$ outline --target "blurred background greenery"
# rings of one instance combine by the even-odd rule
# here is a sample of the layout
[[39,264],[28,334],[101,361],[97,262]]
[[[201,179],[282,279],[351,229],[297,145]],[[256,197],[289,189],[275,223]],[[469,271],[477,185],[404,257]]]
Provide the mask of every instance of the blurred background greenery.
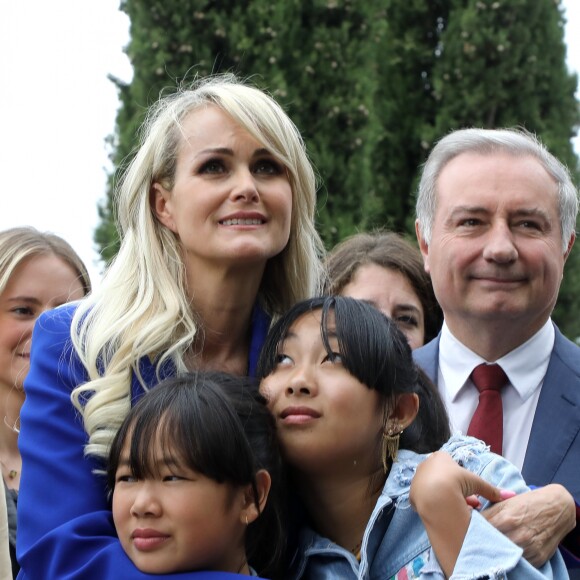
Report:
[[[162,94],[207,73],[233,72],[267,90],[282,104],[301,131],[321,180],[318,196],[318,227],[328,248],[352,233],[383,226],[414,238],[414,204],[418,172],[435,141],[451,130],[471,126],[487,128],[521,126],[537,134],[553,153],[570,167],[578,184],[579,164],[570,142],[580,123],[580,109],[574,95],[579,79],[567,70],[563,11],[558,0],[248,0],[123,0],[120,7],[130,17],[130,41],[126,50],[134,70],[130,84],[116,78],[121,104],[111,142],[115,172],[110,176],[107,200],[99,207],[100,222],[94,237],[104,259],[111,260],[118,248],[112,192],[120,171],[131,157],[146,108]],[[571,254],[553,318],[569,338],[580,337],[580,245]]]

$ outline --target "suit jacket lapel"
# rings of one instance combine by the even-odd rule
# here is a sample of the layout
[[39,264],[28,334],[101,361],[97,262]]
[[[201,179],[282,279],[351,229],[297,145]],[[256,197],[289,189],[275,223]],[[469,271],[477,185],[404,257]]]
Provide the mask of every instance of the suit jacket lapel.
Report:
[[437,386],[439,373],[438,374],[439,352],[440,334],[426,345],[413,351],[413,357],[415,361]]
[[[542,388],[530,435],[522,472],[527,484],[544,485],[552,481],[568,450],[580,430],[580,359],[578,347],[566,339],[556,327],[554,347]],[[440,336],[413,353],[415,361],[436,384],[438,379],[439,345]]]
[[546,375],[544,379],[535,415],[522,471],[527,484],[544,485],[552,481],[557,470],[566,455],[580,428],[579,414],[580,410],[580,360],[578,347],[564,338],[556,327],[554,347]]

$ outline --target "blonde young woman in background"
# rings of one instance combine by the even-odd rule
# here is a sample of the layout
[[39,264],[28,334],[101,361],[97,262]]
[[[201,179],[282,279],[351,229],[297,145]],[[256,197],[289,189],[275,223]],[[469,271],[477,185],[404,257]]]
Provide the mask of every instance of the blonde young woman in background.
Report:
[[[136,399],[163,378],[193,369],[218,369],[241,375],[254,373],[257,356],[271,320],[298,300],[316,293],[321,271],[319,258],[324,250],[314,227],[315,177],[298,130],[276,102],[260,90],[241,83],[229,75],[202,80],[196,86],[160,100],[149,112],[138,152],[128,168],[119,189],[118,210],[122,242],[120,250],[96,294],[78,308],[65,308],[41,319],[36,331],[31,371],[26,384],[27,400],[22,413],[21,447],[25,468],[21,494],[19,557],[24,578],[147,578],[125,556],[112,526],[104,479],[99,473],[113,436]],[[196,579],[210,573],[192,573]]]
[[21,459],[18,447],[19,416],[24,399],[23,382],[29,368],[32,330],[36,320],[41,313],[70,301],[80,299],[92,289],[85,265],[67,242],[54,234],[40,232],[30,227],[19,227],[0,232],[0,464],[6,497],[10,552],[14,577],[18,570],[15,554],[16,534],[16,510],[21,473]]

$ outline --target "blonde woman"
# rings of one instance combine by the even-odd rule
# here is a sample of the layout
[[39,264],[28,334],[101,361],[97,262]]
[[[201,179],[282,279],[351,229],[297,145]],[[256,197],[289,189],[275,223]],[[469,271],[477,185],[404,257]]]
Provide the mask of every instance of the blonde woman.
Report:
[[218,76],[159,101],[151,110],[142,131],[141,145],[124,176],[118,194],[118,213],[122,245],[98,292],[78,308],[60,309],[37,324],[31,370],[26,385],[27,401],[22,413],[21,447],[25,466],[20,517],[19,556],[25,578],[143,578],[122,551],[111,524],[104,478],[99,474],[113,437],[134,401],[162,378],[194,369],[217,369],[240,375],[253,374],[257,356],[270,322],[293,303],[316,292],[322,246],[314,225],[315,201],[315,176],[296,127],[272,97],[229,76]]
[[21,457],[18,448],[19,416],[24,399],[23,382],[29,369],[31,336],[35,321],[42,312],[72,300],[80,299],[90,291],[91,285],[87,271],[82,261],[67,242],[54,234],[40,232],[30,227],[17,227],[0,232],[0,465],[6,500],[10,552],[14,577],[18,570],[15,553],[16,537],[16,516],[22,467]]

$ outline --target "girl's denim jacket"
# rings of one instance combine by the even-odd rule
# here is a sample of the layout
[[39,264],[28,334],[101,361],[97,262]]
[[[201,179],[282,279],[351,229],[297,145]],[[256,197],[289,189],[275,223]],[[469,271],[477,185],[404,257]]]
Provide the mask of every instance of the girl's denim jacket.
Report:
[[[328,579],[393,580],[410,580],[416,578],[443,580],[445,577],[438,563],[420,518],[410,505],[409,498],[410,485],[418,464],[428,456],[401,449],[394,464],[364,532],[360,564],[352,553],[306,527],[300,532],[299,555],[294,562],[292,578]],[[473,510],[469,527],[451,579],[491,579],[530,580],[542,578],[567,579],[568,574],[559,552],[540,569],[533,567],[522,557],[522,550],[495,529],[478,511]],[[496,486],[521,493],[528,490],[518,470],[503,458],[490,452],[484,443],[474,438],[455,435],[441,448],[452,456],[456,462]],[[483,509],[489,504],[482,499]]]

